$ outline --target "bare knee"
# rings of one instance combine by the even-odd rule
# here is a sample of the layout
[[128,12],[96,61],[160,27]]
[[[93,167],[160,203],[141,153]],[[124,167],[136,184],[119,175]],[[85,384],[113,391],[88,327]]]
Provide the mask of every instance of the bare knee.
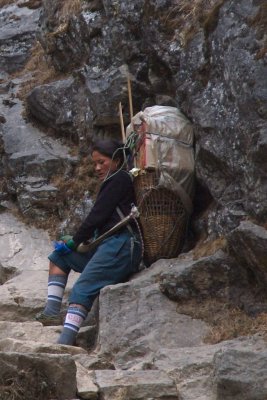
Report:
[[72,303],[68,306],[72,307],[76,307],[79,308],[84,311],[88,312],[88,309],[84,306],[80,304]]
[[65,272],[60,269],[60,268],[50,261],[49,266],[49,275],[68,275]]

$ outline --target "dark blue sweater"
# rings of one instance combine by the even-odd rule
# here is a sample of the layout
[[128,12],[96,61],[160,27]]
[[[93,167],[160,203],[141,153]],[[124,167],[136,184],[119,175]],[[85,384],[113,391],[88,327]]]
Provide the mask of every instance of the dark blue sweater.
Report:
[[116,210],[118,206],[125,216],[129,215],[131,209],[131,205],[135,203],[135,198],[133,184],[131,176],[125,170],[120,170],[114,174],[102,183],[93,208],[79,228],[73,238],[76,245],[94,237],[95,230],[97,229],[99,235],[100,235],[107,231],[120,221],[121,219]]

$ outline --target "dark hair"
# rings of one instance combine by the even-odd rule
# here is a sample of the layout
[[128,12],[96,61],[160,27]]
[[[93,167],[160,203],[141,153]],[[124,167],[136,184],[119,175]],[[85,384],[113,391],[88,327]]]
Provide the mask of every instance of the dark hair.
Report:
[[107,139],[105,140],[98,140],[94,142],[92,146],[91,153],[94,151],[97,151],[102,154],[115,160],[118,159],[120,160],[120,166],[121,166],[127,161],[126,159],[130,154],[129,148],[125,148],[125,145],[121,142],[117,140],[113,139]]

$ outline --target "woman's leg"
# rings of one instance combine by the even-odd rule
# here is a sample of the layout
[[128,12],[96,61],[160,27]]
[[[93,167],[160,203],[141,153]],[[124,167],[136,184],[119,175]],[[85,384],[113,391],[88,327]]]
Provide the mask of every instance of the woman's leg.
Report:
[[79,304],[74,304],[74,303],[69,305],[67,313],[65,320],[63,329],[57,342],[58,344],[73,345],[75,344],[76,337],[83,322],[86,318],[88,313],[88,310],[83,306]]
[[58,315],[60,312],[63,297],[68,278],[68,274],[62,270],[50,261],[49,266],[48,287],[47,300],[45,308],[43,312],[46,315]]
[[60,315],[60,311],[64,293],[68,278],[69,273],[72,269],[78,272],[82,272],[90,257],[90,255],[82,255],[75,252],[65,255],[61,255],[55,251],[48,256],[50,261],[49,266],[47,301],[44,310],[36,315],[35,319],[44,324],[42,325],[62,325],[63,321]]
[[95,253],[89,261],[78,279],[74,285],[69,300],[70,304],[74,303],[83,305],[86,309],[90,310],[95,299],[98,295],[101,289],[106,286],[126,281],[136,270],[136,266],[137,262],[140,263],[141,257],[141,248],[139,244],[132,244],[132,237],[127,231],[120,234],[114,235],[104,241],[97,249]]
[[59,338],[58,343],[62,344],[73,345],[81,325],[90,310],[95,299],[102,288],[108,285],[125,281],[131,274],[135,272],[135,263],[140,262],[141,254],[141,247],[132,248],[132,240],[128,233],[112,236],[100,245],[93,256],[87,264],[80,276],[73,287],[69,300],[70,304],[67,314],[62,333]]
[[60,311],[64,294],[64,293],[68,278],[68,274],[62,270],[51,261],[50,260],[49,267],[48,284],[47,295],[47,299],[46,304],[44,310],[36,315],[35,318],[38,321],[43,323],[43,325],[62,325],[62,319],[60,315]]

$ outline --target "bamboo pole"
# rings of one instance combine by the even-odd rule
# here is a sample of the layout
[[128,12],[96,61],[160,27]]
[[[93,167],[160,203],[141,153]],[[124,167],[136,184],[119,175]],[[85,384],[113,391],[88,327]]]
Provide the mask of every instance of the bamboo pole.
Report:
[[131,124],[132,124],[133,112],[132,94],[131,85],[130,76],[128,74],[127,79],[128,94],[129,102],[129,108]]
[[[127,81],[128,95],[130,119],[131,130],[132,132],[134,131],[133,120],[132,122],[133,116],[133,106],[132,95],[131,84],[129,72],[127,76]],[[137,166],[136,157],[135,155],[133,161],[135,167]]]
[[126,143],[126,137],[124,125],[123,119],[122,106],[121,101],[119,104],[119,113],[120,117],[121,131],[122,139],[123,143]]

